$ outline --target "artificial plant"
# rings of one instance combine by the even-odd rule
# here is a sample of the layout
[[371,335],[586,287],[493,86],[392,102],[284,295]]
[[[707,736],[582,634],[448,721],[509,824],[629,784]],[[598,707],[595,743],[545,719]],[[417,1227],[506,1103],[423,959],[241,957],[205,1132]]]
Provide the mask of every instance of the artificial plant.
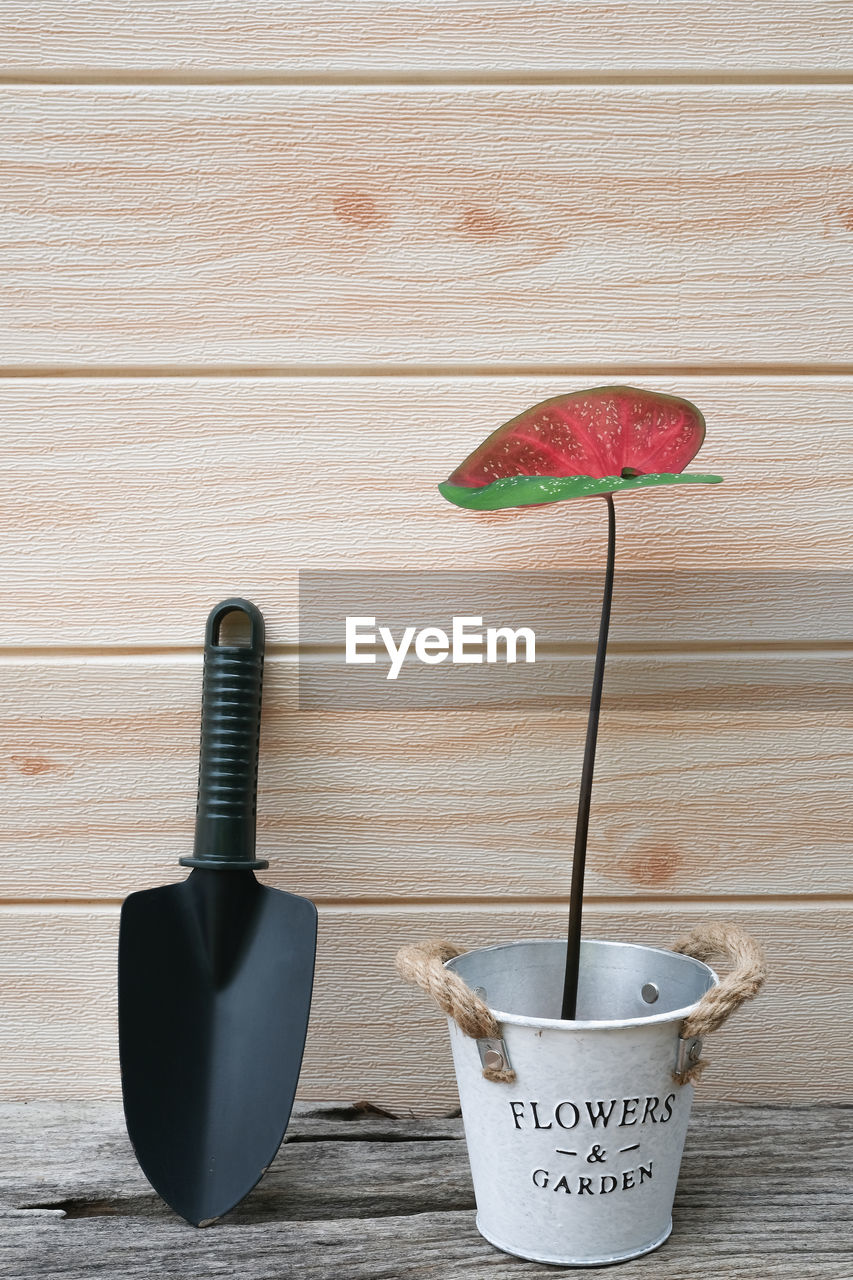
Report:
[[586,851],[596,746],[608,638],[615,563],[615,523],[614,494],[659,486],[720,483],[721,476],[682,472],[703,444],[706,423],[699,409],[686,399],[628,386],[604,386],[543,400],[502,425],[463,461],[438,489],[447,500],[463,508],[484,511],[542,505],[558,501],[602,496],[607,504],[608,542],[602,606],[582,770],[573,857],[562,1017],[573,1020],[576,1015]]

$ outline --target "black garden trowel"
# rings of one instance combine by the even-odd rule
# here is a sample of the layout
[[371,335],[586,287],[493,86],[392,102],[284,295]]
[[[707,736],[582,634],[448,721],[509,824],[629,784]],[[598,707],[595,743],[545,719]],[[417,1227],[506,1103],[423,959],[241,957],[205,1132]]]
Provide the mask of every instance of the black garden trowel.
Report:
[[[258,883],[254,871],[269,864],[255,858],[255,811],[265,626],[260,611],[250,602],[230,598],[217,606],[208,617],[204,659],[200,767],[194,853],[179,862],[194,869],[184,882],[131,894],[122,906],[119,946],[119,1037],[124,1106],[129,1135],[142,1169],[159,1195],[192,1225],[206,1225],[228,1211],[250,1191],[273,1160],[287,1129],[301,1064],[311,1002],[317,927],[316,907],[306,899]],[[250,636],[247,643],[219,642],[223,618],[235,613],[248,620]]]

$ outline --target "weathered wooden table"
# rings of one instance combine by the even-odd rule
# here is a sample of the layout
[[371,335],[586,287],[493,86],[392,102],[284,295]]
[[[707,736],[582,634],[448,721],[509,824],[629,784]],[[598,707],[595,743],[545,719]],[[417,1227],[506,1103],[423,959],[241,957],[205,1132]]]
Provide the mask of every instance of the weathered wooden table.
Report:
[[[244,1280],[446,1280],[464,1276],[487,1280],[555,1276],[556,1269],[507,1257],[483,1241],[474,1228],[474,1201],[459,1118],[392,1118],[367,1106],[299,1105],[286,1144],[260,1185],[238,1208],[214,1226],[200,1231],[184,1224],[154,1195],[136,1165],[117,1105],[38,1103],[0,1106],[2,1165],[0,1169],[0,1273],[6,1280],[34,1280],[38,1277],[179,1277],[184,1280],[221,1276]],[[779,1107],[706,1104],[696,1104],[684,1158],[671,1238],[660,1251],[617,1268],[618,1280],[682,1280],[691,1276],[713,1280],[851,1280],[853,1269],[852,1193],[853,1109],[827,1106]]]

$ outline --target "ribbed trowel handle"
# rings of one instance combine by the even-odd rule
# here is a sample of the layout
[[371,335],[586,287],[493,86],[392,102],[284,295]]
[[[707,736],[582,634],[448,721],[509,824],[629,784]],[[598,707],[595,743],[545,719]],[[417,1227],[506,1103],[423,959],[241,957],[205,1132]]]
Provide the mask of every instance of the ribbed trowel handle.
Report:
[[[256,799],[264,653],[264,622],[260,611],[248,601],[236,598],[224,601],[211,612],[207,622],[203,677],[199,782],[193,857],[180,858],[182,865],[228,870],[264,868],[268,862],[255,859]],[[237,611],[247,614],[250,626],[250,641],[248,645],[219,643],[220,624],[227,614]]]

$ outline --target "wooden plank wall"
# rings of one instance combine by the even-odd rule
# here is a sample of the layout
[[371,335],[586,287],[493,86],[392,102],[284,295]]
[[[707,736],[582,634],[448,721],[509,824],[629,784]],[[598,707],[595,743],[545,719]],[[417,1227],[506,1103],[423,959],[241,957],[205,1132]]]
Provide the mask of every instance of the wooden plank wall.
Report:
[[[115,1096],[114,968],[118,903],[128,891],[172,879],[192,836],[202,621],[210,604],[233,591],[253,597],[268,616],[270,647],[259,805],[270,882],[313,896],[321,911],[318,985],[301,1093],[419,1110],[448,1106],[454,1095],[442,1020],[396,979],[391,958],[401,942],[440,933],[466,944],[560,932],[585,708],[395,713],[298,711],[295,695],[298,570],[312,568],[586,570],[603,555],[599,503],[473,518],[442,503],[434,486],[493,427],[538,398],[602,382],[628,381],[693,398],[709,420],[702,467],[726,474],[721,490],[667,492],[620,506],[620,573],[679,568],[698,589],[666,614],[618,589],[590,850],[590,932],[660,944],[701,919],[738,919],[768,945],[772,974],[766,994],[711,1045],[704,1096],[780,1100],[853,1097],[850,1064],[836,1037],[850,1004],[850,571],[853,200],[850,189],[852,9],[849,3],[583,4],[281,0],[190,0],[146,3],[6,0],[0,18],[2,305],[0,309],[0,551],[5,597],[0,619],[0,1035],[0,1097]],[[556,661],[588,661],[568,645]]]

